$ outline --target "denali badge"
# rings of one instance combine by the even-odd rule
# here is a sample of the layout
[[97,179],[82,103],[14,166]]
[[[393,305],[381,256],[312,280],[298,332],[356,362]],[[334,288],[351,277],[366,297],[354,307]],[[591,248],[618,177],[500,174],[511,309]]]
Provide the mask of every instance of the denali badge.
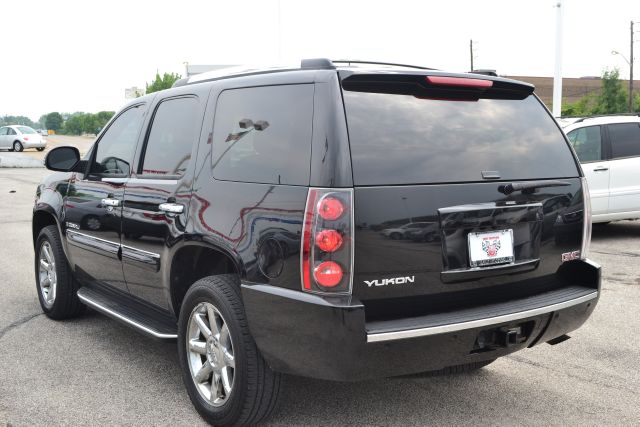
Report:
[[562,257],[562,262],[570,261],[571,260],[575,260],[580,258],[580,251],[573,251],[571,252],[563,253],[561,259]]
[[78,229],[80,229],[80,226],[78,224],[71,222],[66,222],[66,224],[67,228]]
[[365,280],[364,282],[369,286],[367,287],[376,286],[383,286],[399,284],[411,283],[415,283],[415,276],[404,276],[406,277],[401,277],[386,279],[378,279],[369,281]]

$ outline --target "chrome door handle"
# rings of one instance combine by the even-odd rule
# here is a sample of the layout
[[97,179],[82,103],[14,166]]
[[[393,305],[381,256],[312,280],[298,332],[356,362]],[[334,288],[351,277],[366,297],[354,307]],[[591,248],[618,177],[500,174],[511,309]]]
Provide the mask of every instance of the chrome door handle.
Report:
[[111,198],[106,198],[101,200],[101,203],[105,206],[117,207],[120,206],[120,200]]
[[592,170],[595,172],[603,171],[607,171],[608,169],[608,168],[600,166],[601,167],[598,167]]
[[183,213],[184,209],[184,205],[175,203],[163,203],[159,205],[159,210],[165,212],[165,213],[178,214]]

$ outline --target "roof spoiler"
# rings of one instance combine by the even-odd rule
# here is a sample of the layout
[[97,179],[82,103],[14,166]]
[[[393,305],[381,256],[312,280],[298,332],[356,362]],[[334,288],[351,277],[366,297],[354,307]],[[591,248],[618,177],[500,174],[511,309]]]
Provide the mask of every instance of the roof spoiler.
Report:
[[531,84],[500,78],[476,78],[468,74],[420,73],[397,74],[373,73],[355,73],[343,78],[342,83],[343,89],[351,91],[398,94],[411,95],[419,98],[432,99],[471,101],[482,99],[524,99],[533,93],[535,87]]

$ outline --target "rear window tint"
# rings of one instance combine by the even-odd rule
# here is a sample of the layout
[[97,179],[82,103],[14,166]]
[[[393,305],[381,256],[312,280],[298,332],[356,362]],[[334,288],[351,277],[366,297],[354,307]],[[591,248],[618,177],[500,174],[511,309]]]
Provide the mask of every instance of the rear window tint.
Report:
[[411,95],[345,91],[344,96],[352,158],[354,181],[355,185],[386,185],[482,181],[482,171],[498,171],[502,180],[559,178],[578,176],[579,172],[570,149],[557,126],[533,95],[521,100],[493,99],[480,99],[476,101],[454,101],[417,98]]
[[219,96],[214,125],[213,140],[213,176],[219,180],[272,184],[305,185],[309,184],[314,88],[312,84],[248,88],[227,90]]

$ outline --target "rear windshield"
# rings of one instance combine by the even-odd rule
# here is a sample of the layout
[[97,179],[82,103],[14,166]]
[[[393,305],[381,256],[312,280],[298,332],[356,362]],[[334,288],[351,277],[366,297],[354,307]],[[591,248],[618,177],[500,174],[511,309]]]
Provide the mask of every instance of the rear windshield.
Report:
[[18,126],[17,128],[19,129],[21,133],[26,134],[36,134],[37,132],[33,129],[29,127],[23,126]]
[[408,95],[361,92],[343,90],[348,125],[355,185],[386,185],[482,181],[482,172],[495,171],[502,180],[537,179],[572,177],[580,175],[572,154],[561,132],[536,98],[531,95],[522,100],[496,99],[480,99],[473,101],[458,101],[423,99]]

